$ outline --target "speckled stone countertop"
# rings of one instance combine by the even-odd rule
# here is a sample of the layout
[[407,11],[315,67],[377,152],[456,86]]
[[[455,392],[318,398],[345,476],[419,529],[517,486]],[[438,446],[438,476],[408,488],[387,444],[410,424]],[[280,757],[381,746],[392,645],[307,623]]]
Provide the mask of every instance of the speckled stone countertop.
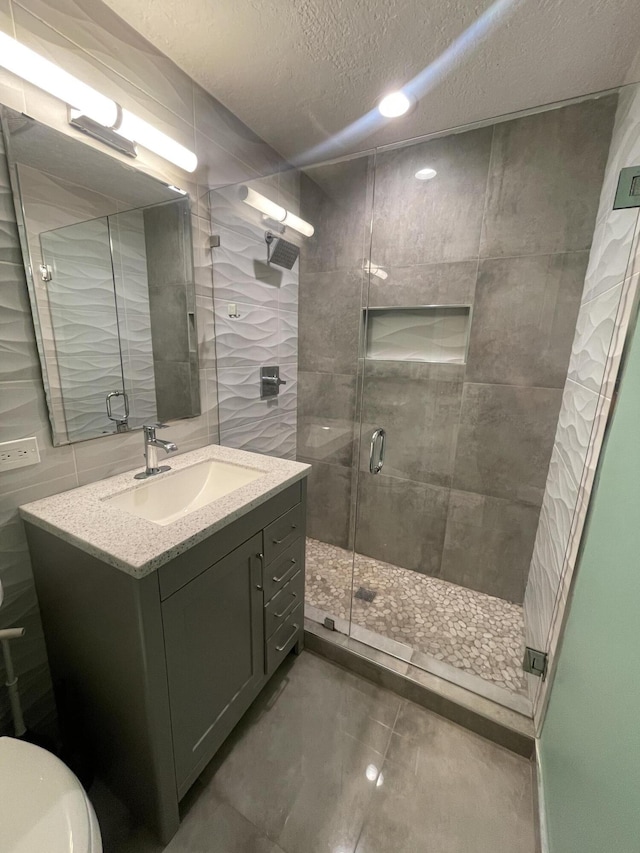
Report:
[[120,493],[144,486],[150,480],[136,481],[133,477],[141,468],[21,506],[20,512],[23,519],[71,543],[84,551],[133,576],[143,577],[231,522],[247,513],[290,485],[306,477],[311,469],[310,465],[215,445],[210,446],[172,457],[170,461],[172,471],[157,476],[168,479],[174,473],[195,464],[211,460],[219,460],[262,471],[264,475],[168,525],[162,526],[135,516],[104,501]]

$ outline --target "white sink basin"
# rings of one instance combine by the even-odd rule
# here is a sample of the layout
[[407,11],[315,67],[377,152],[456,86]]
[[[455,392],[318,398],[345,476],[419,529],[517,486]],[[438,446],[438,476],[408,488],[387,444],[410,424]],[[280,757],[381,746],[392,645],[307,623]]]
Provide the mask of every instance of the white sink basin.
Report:
[[249,483],[263,476],[266,472],[216,460],[210,460],[167,475],[161,474],[151,478],[142,486],[106,499],[105,502],[136,516],[164,526],[170,524]]

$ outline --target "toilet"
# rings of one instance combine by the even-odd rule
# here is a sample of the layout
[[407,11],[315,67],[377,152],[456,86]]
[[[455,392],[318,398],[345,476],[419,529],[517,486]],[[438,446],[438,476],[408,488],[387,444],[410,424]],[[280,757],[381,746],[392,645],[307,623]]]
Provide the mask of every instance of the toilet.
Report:
[[101,835],[94,810],[81,784],[69,768],[51,753],[30,743],[9,737],[0,737],[0,850],[4,853],[102,853]]

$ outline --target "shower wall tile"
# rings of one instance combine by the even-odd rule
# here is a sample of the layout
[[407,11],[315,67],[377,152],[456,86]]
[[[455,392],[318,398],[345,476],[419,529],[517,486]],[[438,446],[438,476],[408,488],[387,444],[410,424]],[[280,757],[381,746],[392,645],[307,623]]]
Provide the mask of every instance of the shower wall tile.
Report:
[[295,459],[296,451],[296,421],[294,412],[285,412],[280,415],[249,423],[234,429],[223,429],[221,436],[221,441],[224,446],[232,447],[243,450],[291,459]]
[[455,489],[541,505],[562,395],[559,389],[474,384],[465,383],[463,396],[453,481]]
[[496,125],[480,254],[484,258],[490,257],[590,250],[617,99],[614,95],[506,122]]
[[375,477],[361,477],[358,486],[358,510],[355,547],[357,552],[405,568],[431,575],[438,575],[445,536],[449,495],[449,490],[424,483],[379,474]]
[[281,369],[281,377],[287,382],[287,386],[281,386],[279,397],[264,399],[260,399],[260,372],[258,366],[250,366],[218,369],[218,390],[221,440],[224,445],[224,432],[253,423],[258,430],[261,420],[281,414],[283,410],[296,411],[297,387],[295,366],[287,366]]
[[[447,262],[477,258],[482,224],[485,191],[491,151],[493,128],[488,127],[383,152],[376,157],[375,203],[373,214],[372,256],[371,261],[384,267]],[[436,177],[427,181],[415,180],[415,172],[427,164],[437,171]]]
[[408,306],[469,304],[473,302],[476,286],[477,264],[476,260],[446,263],[422,264],[411,266],[392,266],[385,268],[386,280],[371,274],[368,293],[368,305],[373,306]]
[[582,302],[588,302],[610,290],[622,281],[626,276],[636,223],[636,218],[630,210],[616,210],[610,209],[598,222],[595,229],[582,298]]
[[446,580],[518,603],[522,603],[538,522],[539,510],[537,506],[467,492],[451,491],[442,560],[438,576]]
[[287,311],[280,310],[278,314],[278,359],[280,364],[295,363],[298,361],[298,316],[297,312]]
[[588,257],[588,252],[484,260],[480,262],[470,339],[466,380],[472,382],[562,388],[566,378],[572,339],[576,324]]
[[343,465],[349,468],[352,464],[356,394],[356,377],[351,375],[299,372],[298,414],[298,454],[312,460]]
[[[367,361],[365,369],[362,420],[362,435],[368,437],[379,425],[386,429],[384,472],[390,476],[448,487],[451,483],[463,393],[464,365],[455,365]],[[364,441],[360,453],[360,471],[367,471],[369,464],[369,446]]]
[[343,466],[324,463],[298,455],[298,461],[311,464],[312,468],[307,481],[307,499],[308,503],[307,520],[307,535],[312,538],[345,548],[348,548],[351,499],[351,470]]
[[299,359],[301,369],[309,372],[356,373],[361,322],[361,295],[364,276],[360,269],[326,272],[302,272],[300,277],[299,338]]
[[226,305],[222,306],[216,302],[215,307],[216,339],[216,355],[218,364],[221,369],[248,365],[258,366],[272,363],[279,344],[278,311],[238,303],[237,308],[240,318],[229,317]]
[[372,179],[373,175],[373,158],[367,154],[344,162],[305,170],[301,177],[301,216],[314,225],[315,234],[303,242],[301,255],[302,269],[306,272],[325,272],[331,270],[361,268],[369,254]]
[[246,234],[231,230],[216,223],[211,227],[220,238],[220,246],[212,251],[215,280],[215,299],[219,302],[237,302],[256,305],[274,310],[278,308],[280,287],[286,271],[266,265],[266,243]]
[[568,374],[568,378],[590,390],[595,394],[599,393],[602,386],[607,360],[614,333],[623,285],[621,281],[617,285],[601,293],[591,300],[582,304],[578,318]]
[[559,417],[555,441],[562,461],[568,470],[574,482],[580,483],[598,407],[598,393],[584,387],[568,379],[565,387]]

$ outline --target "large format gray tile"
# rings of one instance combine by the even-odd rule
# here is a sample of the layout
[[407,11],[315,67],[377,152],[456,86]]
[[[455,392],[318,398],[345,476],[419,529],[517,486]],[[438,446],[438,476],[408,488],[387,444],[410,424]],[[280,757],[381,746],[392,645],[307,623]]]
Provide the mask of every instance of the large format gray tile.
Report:
[[306,271],[315,272],[339,269],[362,268],[365,260],[368,256],[371,213],[371,186],[373,175],[373,157],[365,155],[343,162],[305,169],[300,182],[300,196],[301,216],[314,225],[315,234],[303,242],[301,254],[302,266]]
[[538,523],[539,507],[467,492],[451,491],[443,554],[439,577],[457,584],[517,603],[522,603]]
[[239,725],[224,753],[205,774],[203,782],[210,778],[205,795],[210,791],[235,809],[286,851],[310,853],[354,849],[402,700],[305,652],[300,659],[287,664]]
[[[416,144],[385,152],[377,156],[371,261],[384,267],[457,261],[476,258],[478,254],[493,129],[489,127]],[[415,171],[427,166],[437,169],[437,176],[430,181],[415,180]]]
[[[387,275],[386,280],[373,274],[369,277],[368,302],[369,306],[408,306],[472,304],[476,285],[477,261],[462,261],[448,263],[421,264],[410,266],[391,266],[383,270]],[[376,263],[374,256],[371,262]]]
[[562,390],[554,389],[464,383],[464,388],[453,480],[453,487],[460,490],[539,505],[542,499],[561,404]]
[[312,469],[307,481],[308,494],[307,513],[307,533],[310,537],[346,548],[348,544],[350,523],[351,489],[351,468],[339,465],[329,464],[299,455],[298,460],[312,465]]
[[562,388],[565,381],[588,258],[587,252],[487,260],[480,262],[471,330],[466,380],[476,382]]
[[302,272],[300,276],[300,302],[298,323],[300,368],[305,371],[356,374],[359,336],[362,323],[361,310],[361,292],[364,276],[363,271],[354,269],[329,272]]
[[463,384],[464,366],[443,364],[388,362],[367,360],[365,364],[364,388],[362,407],[362,440],[360,464],[361,471],[369,471],[369,438],[375,428],[382,427],[386,430],[384,473],[391,476],[425,482],[441,486],[449,486],[452,475]]
[[609,96],[497,124],[495,128],[480,255],[489,257],[587,250],[591,244],[617,101],[616,96]]
[[299,376],[298,397],[298,451],[300,455],[310,459],[350,466],[352,458],[356,396],[356,377],[352,375],[300,372]]
[[427,484],[388,476],[384,474],[372,475],[367,473],[360,476],[358,488],[358,511],[356,533],[356,548],[357,552],[394,565],[432,575],[438,574],[445,534],[449,490]]
[[530,762],[503,749],[464,729],[408,702],[400,713],[382,770],[381,779],[374,792],[366,821],[355,853],[437,853],[535,853],[531,768]]

